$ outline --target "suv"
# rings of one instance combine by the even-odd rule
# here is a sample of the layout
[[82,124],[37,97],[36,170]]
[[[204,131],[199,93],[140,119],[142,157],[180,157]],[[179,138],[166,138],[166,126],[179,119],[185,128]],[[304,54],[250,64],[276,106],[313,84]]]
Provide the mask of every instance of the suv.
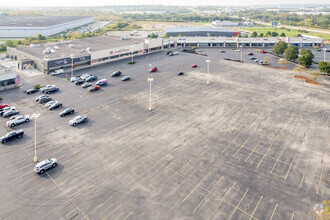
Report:
[[70,119],[69,124],[72,126],[76,126],[76,125],[87,121],[87,117],[86,115],[84,116],[79,116],[81,115],[77,116],[71,120]]
[[0,138],[1,142],[1,143],[5,143],[9,141],[11,141],[17,138],[21,138],[19,137],[23,136],[24,132],[21,128],[20,130],[12,131],[8,133],[4,136]]
[[57,165],[57,160],[54,158],[50,158],[52,159],[47,159],[40,162],[36,164],[36,166],[34,168],[34,172],[39,173],[37,174],[41,174],[45,172],[45,170],[47,170],[51,168],[55,168]]
[[54,92],[58,92],[59,90],[59,88],[55,87],[50,87],[45,89],[44,88],[43,92],[48,94]]
[[120,76],[122,73],[121,71],[116,71],[112,73],[111,76],[114,77]]
[[7,126],[12,127],[14,127],[15,126],[29,121],[30,116],[28,115],[22,116],[24,115],[18,115],[20,116],[15,116],[9,119],[11,120],[7,121]]

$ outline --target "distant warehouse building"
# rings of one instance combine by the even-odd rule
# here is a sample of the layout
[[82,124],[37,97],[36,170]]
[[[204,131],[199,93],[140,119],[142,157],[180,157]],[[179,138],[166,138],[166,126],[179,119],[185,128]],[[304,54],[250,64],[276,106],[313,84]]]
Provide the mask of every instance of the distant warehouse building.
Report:
[[191,36],[206,37],[213,36],[232,37],[240,34],[241,33],[233,30],[222,28],[202,27],[175,27],[173,28],[165,28],[164,31],[165,32],[170,36],[176,37],[180,34],[183,36]]
[[40,34],[44,36],[48,36],[56,34],[64,31],[81,26],[94,22],[94,18],[89,16],[0,16],[0,38],[19,38],[34,37]]

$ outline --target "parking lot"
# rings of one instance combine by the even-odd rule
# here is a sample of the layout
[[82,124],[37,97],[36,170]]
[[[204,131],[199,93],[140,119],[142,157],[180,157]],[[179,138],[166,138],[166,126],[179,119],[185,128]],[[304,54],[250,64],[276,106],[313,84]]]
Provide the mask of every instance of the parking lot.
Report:
[[[240,53],[227,48],[224,54],[219,53],[219,47],[202,50],[209,57],[181,52],[176,56],[168,56],[161,52],[135,58],[136,64],[128,65],[128,60],[102,65],[74,73],[78,75],[91,72],[100,79],[107,78],[109,84],[92,93],[68,81],[65,76],[22,76],[24,85],[18,89],[2,92],[3,102],[15,107],[23,114],[41,113],[37,123],[37,159],[57,158],[58,166],[39,176],[33,172],[34,142],[34,120],[20,125],[14,129],[24,129],[24,137],[2,145],[0,149],[0,192],[1,197],[0,219],[217,219],[314,219],[315,213],[314,207],[329,197],[330,178],[329,135],[330,98],[329,87],[309,84],[293,77],[296,73],[289,70],[281,70],[262,66],[248,60],[248,56],[244,55],[244,63],[224,61],[224,57],[240,60]],[[49,95],[64,104],[62,108],[51,111],[33,100],[41,94],[26,95],[22,92],[37,84],[55,84],[61,91]],[[75,127],[69,126],[68,121],[79,114],[88,116],[88,121]],[[130,81],[123,82],[109,75],[117,69],[132,77]],[[73,107],[77,113],[62,118],[58,116],[59,112],[68,107]],[[155,78],[152,84],[152,111],[148,111],[149,103],[149,77]],[[0,134],[4,135],[12,129],[5,125],[6,119],[1,118]],[[206,84],[207,80],[206,59],[210,59],[210,84]],[[149,66],[158,66],[158,72],[148,73]],[[184,76],[177,76],[178,71],[184,71]],[[329,83],[329,79],[323,78],[322,83]],[[198,64],[197,68],[192,69],[191,64]],[[256,54],[259,59],[266,55]]]

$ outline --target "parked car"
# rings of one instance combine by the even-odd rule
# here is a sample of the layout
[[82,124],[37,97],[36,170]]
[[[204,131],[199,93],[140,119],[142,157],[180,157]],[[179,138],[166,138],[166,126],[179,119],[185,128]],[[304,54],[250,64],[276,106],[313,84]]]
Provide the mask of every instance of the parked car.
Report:
[[74,109],[73,108],[70,108],[66,109],[58,114],[62,117],[64,117],[65,115],[72,114],[74,113]]
[[225,53],[225,51],[224,50],[220,50],[220,53]]
[[75,82],[81,78],[78,76],[77,77],[73,77],[69,80],[72,82]]
[[197,49],[194,51],[198,52],[202,52],[202,50],[201,49]]
[[0,138],[1,142],[1,143],[5,143],[9,141],[15,140],[17,138],[21,138],[19,137],[23,136],[24,132],[21,128],[20,130],[15,130],[8,133],[4,136]]
[[39,103],[42,104],[47,102],[52,101],[52,98],[51,98],[47,96],[48,97],[41,97],[43,98],[39,99]]
[[255,59],[257,60],[253,60],[256,62],[258,62],[256,63],[263,61],[259,59]]
[[84,83],[83,85],[82,83],[82,88],[86,88],[92,86],[92,83]]
[[261,53],[268,53],[266,51],[262,50],[258,51]]
[[93,92],[100,89],[100,86],[98,85],[93,85],[92,87],[86,88],[91,92]]
[[181,75],[185,74],[181,71],[177,73],[177,75]]
[[1,116],[6,117],[10,117],[16,115],[20,114],[19,113],[19,111],[17,110],[10,110],[12,111],[8,111],[2,114],[4,115]]
[[53,100],[48,102],[44,105],[48,108],[50,105],[51,105],[57,102],[58,101]]
[[76,125],[87,121],[87,117],[86,115],[82,116],[78,115],[80,116],[77,116],[71,120],[70,119],[69,123],[71,126],[76,126]]
[[0,115],[4,115],[3,114],[9,111],[16,110],[16,108],[14,107],[6,107],[1,109],[0,110]]
[[196,68],[197,66],[198,65],[194,64],[193,63],[192,68]]
[[93,76],[88,76],[85,80],[85,82],[88,82],[96,80],[98,78],[96,76],[92,75]]
[[125,76],[121,78],[121,81],[126,81],[130,80],[130,76]]
[[154,72],[158,70],[158,68],[157,67],[153,67],[149,69],[149,72]]
[[0,107],[0,109],[2,109],[6,107],[8,107],[8,105],[6,104],[1,104]]
[[86,81],[83,79],[77,79],[79,80],[75,81],[75,85],[80,85],[84,83]]
[[176,51],[172,53],[174,54],[172,55],[178,55],[180,53]]
[[65,72],[64,71],[63,69],[59,69],[57,70],[56,70],[50,73],[54,76],[55,75],[59,75]]
[[171,56],[175,55],[172,53],[167,54],[170,56]]
[[46,89],[53,87],[55,87],[55,85],[47,85],[41,88],[40,89],[41,93],[42,92]]
[[241,50],[240,49],[236,49],[233,51],[237,52],[241,52]]
[[36,164],[34,168],[34,172],[38,173],[36,174],[41,174],[45,172],[47,170],[51,168],[55,168],[57,165],[57,159],[53,158],[49,159],[47,159],[40,162]]
[[249,57],[249,60],[256,60],[256,58],[254,57]]
[[107,80],[106,79],[102,79],[102,80],[97,81],[96,85],[103,86],[101,85],[106,85],[107,84]]
[[57,108],[62,107],[62,103],[60,102],[56,102],[54,103],[48,107],[49,110],[53,110]]
[[30,94],[34,93],[39,92],[39,89],[33,88],[28,90],[27,89],[26,94]]
[[19,116],[15,116],[11,117],[9,121],[7,121],[7,126],[12,127],[14,127],[15,126],[29,121],[30,117],[29,115],[17,115]]
[[43,90],[43,92],[49,94],[54,92],[58,92],[59,90],[59,88],[55,87],[49,87],[51,88],[47,88]]
[[254,54],[251,52],[246,55],[250,55],[250,56]]
[[111,76],[114,77],[120,76],[122,73],[121,71],[116,71],[112,73]]
[[37,102],[42,98],[46,97],[50,97],[47,95],[42,95],[38,97],[34,100]]
[[85,75],[84,73],[81,77],[80,75],[80,79],[84,80],[88,77],[92,75],[87,73]]

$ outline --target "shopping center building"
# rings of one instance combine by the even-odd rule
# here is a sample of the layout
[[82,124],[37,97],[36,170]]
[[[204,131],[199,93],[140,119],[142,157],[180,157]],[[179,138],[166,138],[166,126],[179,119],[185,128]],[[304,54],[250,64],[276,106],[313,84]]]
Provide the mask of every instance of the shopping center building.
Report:
[[49,73],[57,69],[64,69],[65,72],[69,72],[72,68],[76,70],[128,58],[132,56],[138,56],[166,49],[174,48],[205,47],[216,47],[220,48],[227,47],[234,48],[245,47],[270,48],[280,41],[286,42],[289,45],[294,45],[298,47],[304,47],[309,48],[317,46],[323,47],[323,38],[287,37],[253,38],[223,37],[171,37],[166,39],[160,38],[130,38],[115,36],[102,36],[100,37],[94,37],[71,41],[53,43],[44,45],[36,45],[33,47],[28,46],[12,48],[8,47],[7,52],[9,57],[17,61],[17,68],[24,69],[27,67],[31,67],[45,73]]

